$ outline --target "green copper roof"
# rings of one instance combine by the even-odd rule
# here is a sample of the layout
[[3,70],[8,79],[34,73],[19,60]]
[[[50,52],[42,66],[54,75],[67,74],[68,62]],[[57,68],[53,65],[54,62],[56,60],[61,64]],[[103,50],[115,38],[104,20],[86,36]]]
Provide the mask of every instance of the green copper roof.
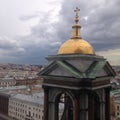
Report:
[[73,74],[78,78],[86,78],[86,75],[85,74],[80,72],[80,71],[70,64],[66,62],[61,61],[57,61],[57,64],[63,67]]
[[[108,70],[109,72],[111,71],[112,71],[110,67],[108,67],[105,66],[107,65],[109,66],[109,63],[108,65],[105,59],[104,61],[104,59],[102,60],[97,60],[93,61],[93,62],[90,66],[89,65],[87,70],[83,72],[79,70],[73,65],[72,64],[67,62],[68,61],[62,60],[58,59],[60,60],[56,60],[49,64],[46,68],[41,71],[38,75],[47,76],[54,76],[58,77],[57,76],[56,74],[50,75],[51,72],[56,70],[57,67],[59,70],[59,66],[63,68],[69,73],[73,75],[73,77],[83,79],[85,78],[90,79],[95,79],[101,70],[104,69],[104,71],[106,71],[106,74]],[[69,78],[71,76],[65,76]],[[111,73],[113,77],[113,73],[111,72]],[[61,76],[62,78],[62,73],[59,77]],[[105,69],[103,68],[107,68]],[[105,75],[107,76],[107,74]],[[109,77],[109,74],[108,75]]]
[[107,61],[97,61],[93,62],[93,63],[88,69],[86,72],[88,78],[95,78],[98,72],[105,66],[106,62]]

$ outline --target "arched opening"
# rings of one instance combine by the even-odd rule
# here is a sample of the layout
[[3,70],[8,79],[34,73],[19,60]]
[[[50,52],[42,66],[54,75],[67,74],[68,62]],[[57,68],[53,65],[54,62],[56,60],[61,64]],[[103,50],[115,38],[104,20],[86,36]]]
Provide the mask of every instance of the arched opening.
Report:
[[56,107],[55,108],[56,113],[55,114],[55,120],[73,120],[73,105],[71,97],[67,94],[66,93],[62,93],[60,94],[56,97],[55,104]]

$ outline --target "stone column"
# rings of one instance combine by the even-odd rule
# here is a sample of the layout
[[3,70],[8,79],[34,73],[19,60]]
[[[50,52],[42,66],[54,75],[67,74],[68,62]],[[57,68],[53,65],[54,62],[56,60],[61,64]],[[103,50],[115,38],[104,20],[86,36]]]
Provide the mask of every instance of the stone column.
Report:
[[84,93],[80,95],[80,120],[88,120],[88,94]]
[[105,120],[105,93],[104,89],[101,89],[101,92],[99,93],[101,97],[100,98],[100,120]]
[[79,99],[78,101],[75,97],[75,99],[73,99],[73,120],[79,120],[79,113],[80,115],[79,106]]
[[58,106],[55,106],[55,103],[51,102],[49,102],[49,111],[48,115],[49,113],[48,120],[58,120],[58,109],[57,111],[58,107],[57,109]]
[[88,100],[89,98],[88,103],[88,114],[89,120],[94,120],[94,111],[95,113],[94,108],[94,96],[90,94],[89,93],[89,97]]
[[110,120],[110,88],[106,88],[105,91],[105,120]]
[[49,110],[48,101],[48,92],[49,92],[47,88],[44,88],[44,120],[48,120],[48,108]]
[[105,105],[104,101],[101,101],[100,104],[100,120],[105,120]]

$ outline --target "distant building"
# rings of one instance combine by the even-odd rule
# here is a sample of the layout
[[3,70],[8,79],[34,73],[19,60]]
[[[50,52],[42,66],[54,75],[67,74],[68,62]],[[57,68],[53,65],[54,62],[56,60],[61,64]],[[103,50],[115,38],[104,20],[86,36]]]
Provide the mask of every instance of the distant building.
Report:
[[0,93],[0,113],[1,113],[7,116],[8,114],[8,107],[10,95],[6,94]]
[[29,94],[29,95],[22,94],[18,94],[14,96],[12,96],[9,100],[9,112],[8,114],[11,118],[19,120],[43,120],[43,93],[36,93],[32,95]]
[[36,78],[31,78],[33,79],[28,78],[20,79],[16,79],[16,85],[28,85],[29,84],[33,85],[37,84],[35,85],[43,83],[42,82],[42,78],[38,77]]
[[120,115],[120,100],[116,100],[114,101],[115,107],[115,116],[117,119]]
[[120,120],[120,89],[115,89],[117,90],[112,90],[111,93],[111,120]]
[[[32,88],[28,86],[19,86],[5,87],[0,89],[0,115],[7,116],[6,117],[8,118],[9,116],[10,120],[11,120],[11,118],[17,120],[42,120],[43,118],[43,98],[44,94],[43,93],[40,85],[36,85]],[[1,117],[2,116],[0,116],[0,120],[2,120]]]
[[5,77],[7,78],[0,78],[0,87],[4,87],[15,86],[16,84],[16,80],[13,78]]
[[[36,85],[32,88],[29,86],[16,86],[5,88],[0,89],[0,116],[1,114],[3,115],[11,120],[43,120],[44,107],[43,103],[44,99],[43,100],[44,95],[43,91],[40,85]],[[60,109],[59,116],[61,116],[63,112],[63,104],[61,104],[59,105]],[[1,117],[0,119],[1,120]]]

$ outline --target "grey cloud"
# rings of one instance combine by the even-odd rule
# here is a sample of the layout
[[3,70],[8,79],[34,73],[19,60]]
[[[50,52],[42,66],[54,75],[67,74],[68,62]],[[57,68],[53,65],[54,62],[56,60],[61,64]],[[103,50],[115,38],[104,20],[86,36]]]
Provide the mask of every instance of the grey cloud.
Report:
[[15,43],[11,40],[6,37],[0,37],[0,49],[13,49],[16,45],[15,44],[17,43]]
[[[0,59],[1,61],[2,57],[5,58],[3,57],[9,56],[10,58],[14,57],[13,58],[17,55],[17,56],[21,54],[24,54],[25,53],[25,49],[20,46],[17,42],[16,40],[10,39],[6,37],[0,37],[0,57],[1,55]],[[9,62],[9,59],[8,60]]]
[[[26,55],[22,56],[23,62],[37,63],[41,64],[44,63],[45,57],[49,55],[56,54],[57,54],[57,51],[62,43],[67,40],[71,38],[72,30],[72,26],[74,22],[74,14],[75,16],[74,10],[76,6],[80,8],[81,10],[79,14],[80,22],[80,23],[82,27],[81,31],[82,33],[82,38],[86,40],[92,44],[96,51],[106,50],[118,48],[120,47],[120,22],[119,24],[120,18],[119,14],[120,8],[119,6],[120,4],[119,0],[110,1],[108,0],[102,0],[98,1],[94,0],[88,1],[90,0],[79,1],[69,0],[69,2],[67,1],[63,1],[62,3],[60,12],[58,18],[59,16],[59,21],[54,23],[51,23],[51,16],[50,12],[44,13],[44,15],[41,14],[39,24],[31,28],[31,34],[27,36],[20,38],[19,37],[22,46],[23,46],[26,52]],[[87,17],[88,19],[86,20],[83,18]]]
[[57,53],[58,47],[60,46],[61,42],[59,39],[57,34],[56,33],[56,25],[57,27],[56,23],[51,23],[51,16],[50,12],[48,12],[42,16],[42,19],[40,16],[40,19],[39,24],[31,28],[31,34],[27,36],[21,37],[18,38],[21,46],[25,49],[26,53],[21,56],[22,60],[21,58],[22,63],[28,63],[43,64],[45,61],[45,57],[51,54],[51,55]]
[[[20,18],[19,19],[23,21],[27,21],[32,19],[35,18],[40,18],[41,14],[42,15],[46,13],[38,11],[34,13],[29,15],[24,15],[20,16]],[[41,16],[41,18],[42,18],[42,17]]]
[[22,46],[21,48],[19,44],[16,40],[12,39],[11,39],[5,36],[6,37],[1,37],[0,35],[0,49],[2,50],[6,50],[10,51],[11,50],[21,51],[23,50]]
[[[62,21],[60,25],[60,29],[61,28],[58,32],[61,36],[59,37],[64,38],[68,38],[68,32],[70,32],[71,31],[66,29],[68,29],[67,26],[71,26],[73,21],[73,12],[72,12],[75,7],[78,6],[81,10],[80,15],[79,13],[80,18],[80,22],[82,27],[82,37],[90,42],[96,50],[96,51],[109,49],[111,48],[113,49],[117,47],[120,47],[120,28],[119,30],[120,24],[120,18],[119,14],[120,8],[120,1],[118,0],[112,1],[104,0],[100,0],[99,3],[95,2],[95,0],[89,1],[88,0],[77,2],[79,1],[70,0],[69,4],[67,4],[67,1],[63,1],[61,12],[60,16],[61,14]],[[84,16],[88,16],[88,20],[86,21],[85,22]],[[65,29],[61,29],[64,25],[65,24],[67,25]],[[63,32],[64,30],[64,34],[62,34]]]

